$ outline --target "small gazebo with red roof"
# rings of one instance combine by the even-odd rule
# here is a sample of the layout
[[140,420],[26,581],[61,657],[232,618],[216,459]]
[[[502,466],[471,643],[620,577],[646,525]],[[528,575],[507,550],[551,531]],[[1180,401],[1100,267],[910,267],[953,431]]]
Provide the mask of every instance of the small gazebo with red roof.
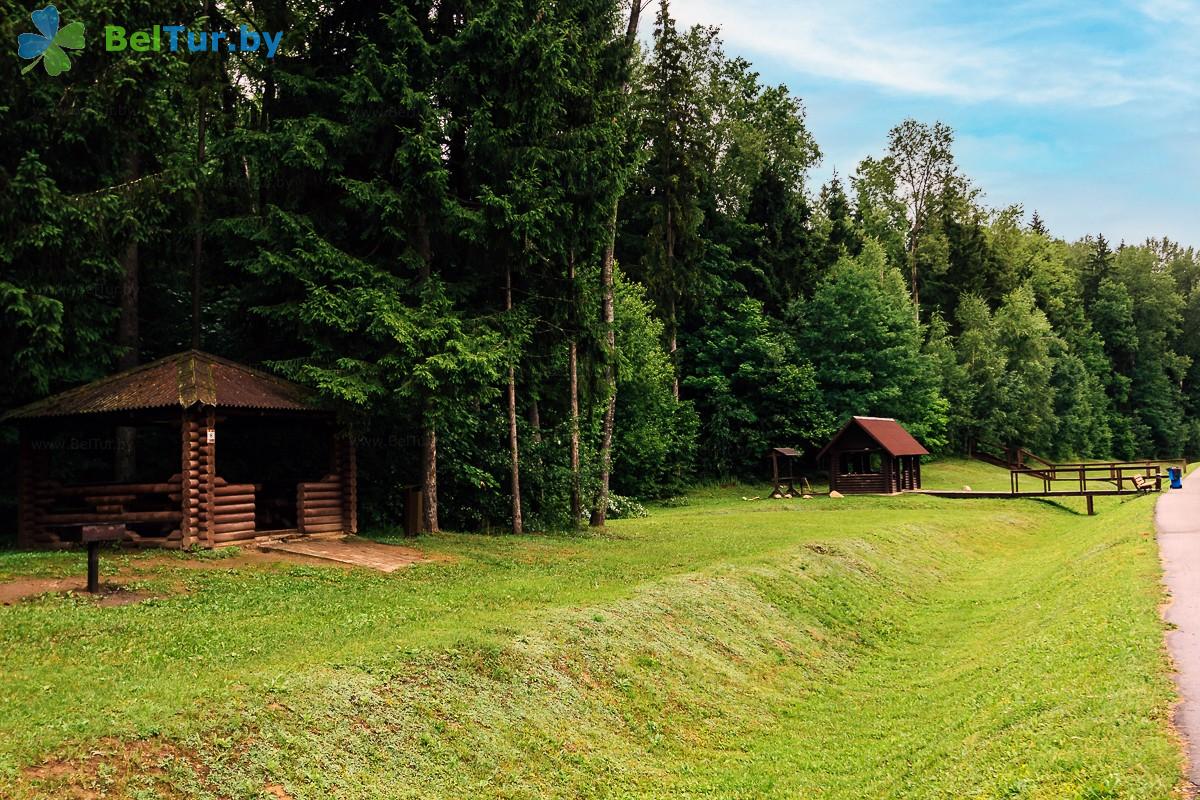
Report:
[[[3,420],[19,427],[18,546],[66,546],[78,540],[83,525],[123,526],[122,539],[138,544],[172,547],[217,547],[271,535],[355,532],[357,528],[356,460],[354,442],[339,429],[332,414],[319,406],[307,388],[253,368],[193,349],[135,367],[41,400],[8,413]],[[118,427],[146,430],[155,447],[137,460],[151,470],[166,467],[147,480],[66,482],[50,474],[65,450],[101,449]],[[96,439],[72,439],[73,446],[61,447],[63,431],[77,429],[95,432]],[[288,459],[289,443],[302,442],[308,459]],[[229,457],[218,470],[217,427]],[[278,478],[266,490],[259,478],[246,475],[257,470]],[[226,480],[222,470],[242,472],[233,480]]]
[[919,489],[921,485],[920,457],[929,453],[899,422],[892,418],[852,416],[818,455],[818,461],[828,460],[830,489],[846,494],[855,493],[891,494],[907,490]]

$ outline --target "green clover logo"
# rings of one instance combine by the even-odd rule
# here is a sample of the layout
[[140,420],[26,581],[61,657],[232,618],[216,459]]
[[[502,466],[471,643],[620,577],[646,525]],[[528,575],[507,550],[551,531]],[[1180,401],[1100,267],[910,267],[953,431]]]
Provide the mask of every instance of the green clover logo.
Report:
[[36,66],[39,61],[43,63],[46,72],[51,76],[55,76],[71,69],[71,60],[62,48],[81,49],[84,43],[84,25],[77,21],[59,30],[59,12],[53,4],[42,9],[33,11],[30,17],[40,34],[25,33],[18,35],[18,54],[20,58],[34,60],[22,69],[22,74],[26,74]]

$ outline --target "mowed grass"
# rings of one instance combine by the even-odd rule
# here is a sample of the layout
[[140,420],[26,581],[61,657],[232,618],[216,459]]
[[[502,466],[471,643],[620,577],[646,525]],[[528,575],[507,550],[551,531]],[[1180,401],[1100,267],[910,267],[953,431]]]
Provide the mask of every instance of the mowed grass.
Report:
[[[1181,756],[1167,724],[1172,694],[1157,607],[1162,598],[1149,498],[1104,499],[1095,517],[1040,502],[916,497],[744,501],[760,487],[705,490],[641,519],[614,522],[605,535],[500,537],[448,534],[417,539],[415,545],[451,560],[384,574],[304,565],[186,568],[158,559],[140,580],[163,597],[136,605],[99,608],[86,598],[49,596],[0,609],[0,797],[71,797],[75,791],[111,797],[294,798],[492,797],[1167,798],[1180,787]],[[0,553],[0,576],[78,574],[82,555]],[[986,465],[944,461],[924,466],[926,485],[984,489]],[[137,555],[106,559],[109,570],[148,562]]]
[[[977,460],[950,459],[936,461],[922,465],[922,487],[929,489],[962,490],[968,487],[974,491],[1010,491],[1011,487],[1010,472]],[[1032,489],[1034,484],[1030,483],[1028,488]]]

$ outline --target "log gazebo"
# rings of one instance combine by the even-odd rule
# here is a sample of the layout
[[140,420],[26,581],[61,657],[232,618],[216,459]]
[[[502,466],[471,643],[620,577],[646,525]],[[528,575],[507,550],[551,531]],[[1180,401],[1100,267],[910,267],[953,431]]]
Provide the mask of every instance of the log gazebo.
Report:
[[929,453],[896,419],[862,416],[852,416],[818,454],[818,461],[828,460],[830,490],[846,494],[891,494],[921,488],[920,457]]
[[[18,543],[20,547],[65,547],[80,541],[83,526],[118,526],[122,540],[138,545],[183,548],[197,546],[212,548],[289,535],[354,533],[358,530],[355,443],[337,426],[332,413],[318,407],[307,389],[267,373],[193,349],[141,365],[11,411],[1,419],[19,428]],[[120,427],[137,430],[136,466],[142,470],[133,480],[70,481],[72,454],[86,449],[94,467],[115,464],[109,443],[121,441],[114,432]],[[218,470],[217,431],[221,429],[223,464]]]

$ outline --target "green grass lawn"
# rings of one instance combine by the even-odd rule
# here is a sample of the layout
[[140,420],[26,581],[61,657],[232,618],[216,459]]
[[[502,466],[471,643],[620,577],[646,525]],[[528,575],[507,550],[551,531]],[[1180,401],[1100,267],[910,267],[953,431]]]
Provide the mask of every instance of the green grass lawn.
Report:
[[[1153,498],[1102,499],[1093,518],[1072,508],[1027,500],[950,500],[916,496],[746,502],[760,487],[704,490],[641,519],[614,521],[605,535],[497,537],[447,534],[419,538],[414,545],[449,559],[388,574],[301,565],[194,568],[139,554],[105,559],[108,570],[146,565],[140,587],[163,597],[134,605],[98,608],[89,599],[53,595],[0,608],[0,797],[105,797],[296,798],[494,797],[1167,798],[1179,787],[1182,760],[1167,723],[1172,694],[1157,607],[1162,598],[1151,521]],[[81,553],[0,553],[0,579],[81,573]],[[923,467],[928,487],[989,489],[987,465],[946,461]]]
[[942,459],[922,465],[922,487],[930,489],[961,490],[968,486],[975,491],[1010,491],[1011,487],[1010,474],[1007,470],[998,468],[980,461],[956,459]]

